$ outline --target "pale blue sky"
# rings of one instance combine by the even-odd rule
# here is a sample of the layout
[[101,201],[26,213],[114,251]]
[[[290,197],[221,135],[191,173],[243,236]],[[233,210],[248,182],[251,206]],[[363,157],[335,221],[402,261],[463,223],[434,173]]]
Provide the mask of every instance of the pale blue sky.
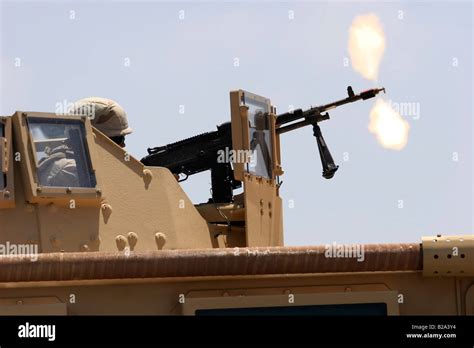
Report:
[[[333,180],[323,180],[317,148],[310,127],[282,136],[283,185],[280,193],[284,202],[285,239],[286,245],[369,242],[416,242],[424,235],[473,233],[472,175],[473,91],[473,6],[471,2],[318,2],[131,2],[65,1],[29,2],[1,1],[1,114],[10,115],[16,110],[55,111],[56,103],[69,102],[88,96],[101,96],[116,100],[127,110],[134,132],[127,140],[128,149],[137,159],[145,155],[147,147],[161,145],[215,129],[215,125],[230,120],[229,91],[241,88],[270,98],[280,113],[286,111],[289,105],[305,108],[345,97],[347,85],[351,84],[356,92],[376,86],[342,64],[347,54],[348,29],[355,15],[370,13],[378,15],[384,27],[387,47],[381,65],[378,84],[387,88],[386,100],[420,103],[420,118],[406,117],[411,127],[408,144],[403,151],[384,150],[367,129],[372,100],[343,107],[332,112],[332,119],[320,125],[339,169]],[[209,195],[210,174],[206,173],[191,178],[182,186],[194,202],[205,201]],[[233,67],[234,58],[239,58],[240,67]],[[453,152],[458,152],[459,161],[452,161]],[[179,113],[179,105],[185,105],[184,115]],[[288,11],[294,11],[294,20],[289,20]],[[16,58],[21,59],[21,67],[15,67]],[[179,19],[180,10],[184,10],[185,19]],[[342,160],[346,151],[350,161]],[[128,57],[131,66],[123,66]]]

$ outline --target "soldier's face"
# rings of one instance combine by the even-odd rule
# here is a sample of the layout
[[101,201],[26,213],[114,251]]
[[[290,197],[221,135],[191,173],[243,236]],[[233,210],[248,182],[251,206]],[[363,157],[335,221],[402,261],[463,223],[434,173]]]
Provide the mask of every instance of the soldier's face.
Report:
[[126,146],[125,141],[125,136],[114,136],[116,137],[111,137],[111,141],[112,140],[118,145],[123,148]]

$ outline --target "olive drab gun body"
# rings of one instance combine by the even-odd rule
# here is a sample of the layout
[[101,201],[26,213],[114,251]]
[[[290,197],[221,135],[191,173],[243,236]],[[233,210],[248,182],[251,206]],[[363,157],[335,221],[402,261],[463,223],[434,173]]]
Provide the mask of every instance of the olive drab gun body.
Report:
[[[230,92],[230,122],[219,125],[218,130],[149,150],[149,154],[139,161],[93,126],[84,115],[17,111],[11,116],[0,117],[0,315],[163,314],[239,314],[257,314],[267,312],[289,314],[311,313],[396,315],[401,314],[474,314],[474,235],[424,237],[420,243],[361,245],[363,262],[353,257],[356,253],[340,253],[339,246],[285,247],[283,241],[283,212],[279,189],[283,172],[280,155],[280,135],[303,126],[312,126],[320,154],[324,178],[332,178],[337,169],[317,123],[329,118],[327,111],[341,105],[373,97],[384,89],[372,89],[356,95],[349,86],[347,98],[321,106],[279,115],[269,99],[241,90]],[[178,183],[189,175],[211,170],[212,194],[208,202],[193,204]],[[243,187],[243,193],[233,194],[237,187]]]

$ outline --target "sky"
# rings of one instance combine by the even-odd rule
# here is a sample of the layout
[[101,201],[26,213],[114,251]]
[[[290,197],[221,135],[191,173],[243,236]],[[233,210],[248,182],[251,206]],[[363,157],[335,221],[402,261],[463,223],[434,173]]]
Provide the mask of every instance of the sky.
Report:
[[[229,91],[242,89],[270,98],[278,113],[286,112],[291,106],[305,108],[345,98],[347,85],[352,85],[356,93],[369,88],[384,86],[388,93],[382,97],[394,106],[411,105],[414,109],[401,115],[410,125],[409,142],[402,151],[384,149],[368,130],[369,114],[375,99],[344,106],[330,112],[331,120],[319,123],[339,170],[329,181],[321,177],[321,165],[315,140],[310,127],[281,135],[283,176],[280,194],[283,200],[285,245],[316,245],[330,243],[374,243],[419,242],[422,236],[441,234],[473,234],[473,175],[473,2],[433,1],[340,2],[292,1],[169,2],[165,1],[0,1],[0,115],[11,115],[17,110],[54,112],[62,106],[85,97],[98,96],[114,99],[126,109],[134,133],[127,137],[127,149],[135,158],[143,158],[147,148],[162,145],[215,129],[216,125],[230,120]],[[348,63],[348,30],[355,17],[370,13],[378,16],[385,32],[386,46],[376,83],[363,79]],[[210,176],[209,172],[190,177],[182,186],[194,203],[204,202],[209,198]]]

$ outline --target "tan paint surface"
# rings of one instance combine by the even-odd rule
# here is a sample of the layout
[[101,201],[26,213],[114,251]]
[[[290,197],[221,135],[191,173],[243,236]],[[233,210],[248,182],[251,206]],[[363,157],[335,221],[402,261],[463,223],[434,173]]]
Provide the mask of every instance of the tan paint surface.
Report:
[[[78,284],[55,282],[54,286],[43,283],[23,285],[17,284],[1,284],[0,289],[0,298],[18,300],[34,297],[56,297],[67,306],[67,311],[69,315],[86,314],[129,314],[133,315],[180,314],[187,313],[186,305],[179,302],[181,293],[187,299],[212,298],[201,306],[206,307],[213,303],[227,303],[222,298],[230,298],[229,303],[235,303],[235,296],[240,297],[237,302],[242,306],[269,306],[282,305],[284,297],[293,294],[295,301],[292,305],[298,305],[298,295],[307,295],[300,304],[325,304],[380,301],[380,292],[387,292],[393,305],[393,295],[397,295],[398,311],[400,315],[453,315],[466,313],[466,301],[455,296],[453,278],[424,278],[421,272],[376,272],[370,273],[310,275],[288,277],[284,276],[270,277],[228,277],[224,279],[217,277],[205,279],[183,279],[174,282],[130,280],[117,281],[113,283],[97,281]],[[465,294],[470,287],[470,298],[468,314],[472,314],[472,293],[473,279],[464,279],[461,283],[461,292],[465,298]],[[461,313],[456,307],[459,300],[463,301]],[[75,296],[75,303],[70,303],[71,294]],[[403,295],[403,301],[399,302],[399,295]],[[273,296],[280,295],[276,302]]]
[[[0,243],[37,244],[41,252],[76,251],[90,252],[117,251],[117,236],[124,246],[139,251],[158,250],[157,235],[161,238],[161,249],[221,248],[239,246],[283,246],[282,204],[275,178],[268,180],[245,174],[243,166],[237,167],[236,177],[243,179],[244,193],[239,202],[222,208],[232,221],[241,223],[229,227],[226,220],[210,204],[196,209],[168,169],[145,167],[85,121],[89,148],[99,186],[85,194],[74,191],[66,195],[63,189],[46,195],[37,190],[31,146],[22,114],[17,112],[13,118],[13,152],[19,151],[22,161],[10,163],[9,174],[14,176],[14,188],[15,206],[0,205]],[[368,272],[278,275],[126,279],[0,283],[0,314],[133,314],[192,314],[195,309],[231,306],[268,306],[283,305],[288,294],[295,295],[294,305],[323,304],[386,301],[392,314],[411,315],[435,314],[446,315],[474,314],[474,280],[472,276],[471,247],[464,263],[457,259],[440,266],[431,259],[437,251],[446,254],[449,250],[427,241],[424,271],[388,272]],[[234,147],[248,148],[248,135],[245,131],[246,107],[239,106],[238,91],[231,93]],[[273,135],[274,170],[281,175],[279,138]],[[462,278],[454,274],[434,275],[433,270],[452,270],[467,270]],[[53,114],[35,114],[44,117],[58,117]],[[181,295],[190,301],[180,304]],[[71,198],[76,203],[74,209],[70,207]]]

